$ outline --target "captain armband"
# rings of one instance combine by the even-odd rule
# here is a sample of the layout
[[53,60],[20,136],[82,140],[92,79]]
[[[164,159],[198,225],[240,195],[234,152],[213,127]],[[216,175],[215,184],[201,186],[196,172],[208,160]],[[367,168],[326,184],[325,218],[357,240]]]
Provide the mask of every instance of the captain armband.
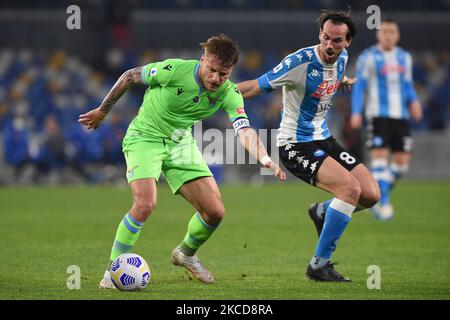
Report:
[[250,123],[248,119],[246,118],[239,118],[234,121],[233,122],[233,127],[235,131],[236,136],[238,132],[238,131],[243,128],[250,127]]

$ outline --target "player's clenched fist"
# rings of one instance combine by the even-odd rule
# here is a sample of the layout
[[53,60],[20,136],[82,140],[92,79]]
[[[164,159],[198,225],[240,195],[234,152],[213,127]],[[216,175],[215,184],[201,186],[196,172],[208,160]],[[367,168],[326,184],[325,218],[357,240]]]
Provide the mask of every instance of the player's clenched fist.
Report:
[[268,168],[272,170],[273,171],[275,176],[277,177],[282,181],[286,180],[287,179],[286,174],[276,163],[272,162],[271,162]]
[[78,122],[82,124],[88,129],[96,129],[101,123],[105,117],[106,113],[102,111],[99,107],[79,116]]

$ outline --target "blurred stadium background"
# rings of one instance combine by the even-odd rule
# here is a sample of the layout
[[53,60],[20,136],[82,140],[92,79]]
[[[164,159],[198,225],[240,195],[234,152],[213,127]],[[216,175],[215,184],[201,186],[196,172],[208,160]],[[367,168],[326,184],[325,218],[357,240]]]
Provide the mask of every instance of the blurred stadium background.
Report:
[[[450,45],[447,40],[450,27],[450,0],[381,1],[295,0],[225,0],[219,1],[197,0],[127,0],[109,1],[95,0],[73,1],[30,0],[24,1],[2,0],[0,4],[0,112],[0,185],[58,184],[97,184],[101,183],[126,184],[124,177],[124,160],[121,153],[121,142],[128,124],[136,113],[140,105],[144,88],[133,89],[120,100],[101,127],[94,132],[85,131],[77,122],[78,115],[98,106],[121,73],[130,68],[171,57],[198,59],[202,52],[197,44],[214,34],[225,32],[238,41],[241,49],[241,59],[231,79],[236,82],[254,78],[273,67],[288,53],[317,42],[318,33],[315,20],[321,9],[345,9],[350,4],[359,32],[349,50],[349,66],[346,73],[352,76],[357,56],[363,49],[375,42],[374,31],[366,29],[366,8],[372,4],[380,5],[382,17],[394,17],[399,23],[402,37],[400,45],[413,53],[415,86],[424,108],[423,122],[413,125],[416,146],[412,164],[406,179],[450,179]],[[366,154],[363,144],[364,133],[349,130],[347,124],[349,113],[349,94],[339,94],[329,119],[334,135],[351,150],[363,158]],[[280,95],[273,94],[246,101],[246,109],[253,126],[262,129],[275,129],[279,123]],[[257,166],[226,166],[214,168],[219,182],[239,182],[250,178],[261,179]],[[66,7],[76,3],[81,9],[81,30],[68,30],[66,26]],[[223,112],[203,123],[203,129],[216,128],[223,130],[231,127]]]

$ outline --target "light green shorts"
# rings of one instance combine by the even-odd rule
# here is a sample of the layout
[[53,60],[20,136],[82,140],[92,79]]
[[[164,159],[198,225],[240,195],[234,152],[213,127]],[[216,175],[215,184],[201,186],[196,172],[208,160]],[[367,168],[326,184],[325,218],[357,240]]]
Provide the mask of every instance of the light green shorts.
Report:
[[129,129],[123,141],[122,148],[126,160],[127,170],[126,176],[129,183],[135,180],[147,178],[155,178],[158,182],[159,176],[163,173],[173,193],[176,193],[183,184],[191,180],[201,177],[213,176],[200,151],[197,146],[196,142],[190,134],[180,142],[175,142],[168,139],[150,137],[141,132]]

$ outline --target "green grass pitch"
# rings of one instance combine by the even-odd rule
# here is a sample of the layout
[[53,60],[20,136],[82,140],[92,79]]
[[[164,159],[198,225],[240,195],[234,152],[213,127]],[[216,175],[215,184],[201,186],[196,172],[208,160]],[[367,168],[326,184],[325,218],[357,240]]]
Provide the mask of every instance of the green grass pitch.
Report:
[[[173,266],[170,261],[170,252],[184,236],[187,224],[194,211],[180,196],[173,196],[164,184],[158,191],[158,207],[143,228],[140,239],[133,251],[143,256],[149,264],[152,272],[150,285],[142,292],[123,292],[97,289],[98,284],[103,274],[118,223],[130,207],[131,196],[128,187],[120,188],[110,187],[0,188],[0,299],[170,299],[179,300],[204,299],[450,299],[450,183],[438,182],[401,182],[392,195],[397,213],[392,221],[382,222],[374,220],[368,211],[357,213],[339,242],[333,260],[339,261],[338,270],[353,279],[353,283],[338,284],[318,283],[307,280],[304,273],[316,245],[316,233],[306,211],[310,203],[328,199],[328,194],[299,182],[266,184],[262,187],[223,185],[221,189],[227,212],[224,221],[213,236],[199,251],[199,256],[215,275],[217,283],[207,286],[190,278],[183,268]],[[81,270],[81,290],[69,290],[65,284],[70,275],[65,271],[69,265],[78,265]],[[367,268],[372,265],[380,266],[381,273],[381,289],[367,289]]]

